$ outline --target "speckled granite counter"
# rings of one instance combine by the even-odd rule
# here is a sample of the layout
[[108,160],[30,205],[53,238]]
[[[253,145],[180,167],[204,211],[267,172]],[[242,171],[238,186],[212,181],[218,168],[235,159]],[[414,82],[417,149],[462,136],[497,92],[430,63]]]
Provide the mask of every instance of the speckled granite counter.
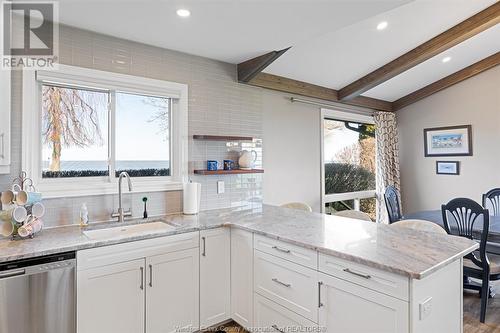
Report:
[[478,243],[461,237],[433,234],[362,221],[265,205],[254,209],[224,209],[203,212],[196,216],[172,215],[161,218],[175,228],[167,231],[98,240],[92,240],[86,236],[78,226],[59,227],[45,230],[35,238],[21,241],[0,240],[0,262],[8,261],[54,253],[78,250],[182,233],[225,226],[236,227],[345,259],[373,267],[418,279],[422,278],[478,248]]

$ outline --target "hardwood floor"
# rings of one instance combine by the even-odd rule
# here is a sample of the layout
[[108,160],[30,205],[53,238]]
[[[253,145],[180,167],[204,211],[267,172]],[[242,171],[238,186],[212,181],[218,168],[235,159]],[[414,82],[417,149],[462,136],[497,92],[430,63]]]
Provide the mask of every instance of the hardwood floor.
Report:
[[[500,281],[492,282],[493,287],[498,293],[494,298],[489,300],[486,318],[486,322],[483,324],[479,322],[480,300],[477,292],[465,291],[464,294],[464,333],[500,333]],[[246,331],[234,322],[231,322],[220,327],[222,332],[217,333],[246,333]]]

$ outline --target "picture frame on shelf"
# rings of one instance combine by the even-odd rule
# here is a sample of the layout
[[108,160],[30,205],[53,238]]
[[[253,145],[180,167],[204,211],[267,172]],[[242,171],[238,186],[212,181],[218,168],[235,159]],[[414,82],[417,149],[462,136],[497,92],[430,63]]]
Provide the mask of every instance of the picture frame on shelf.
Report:
[[459,175],[460,173],[460,162],[458,161],[436,161],[436,174],[441,175]]
[[472,125],[461,125],[459,126],[455,126],[431,128],[424,129],[424,149],[425,157],[461,156],[473,156],[472,143]]

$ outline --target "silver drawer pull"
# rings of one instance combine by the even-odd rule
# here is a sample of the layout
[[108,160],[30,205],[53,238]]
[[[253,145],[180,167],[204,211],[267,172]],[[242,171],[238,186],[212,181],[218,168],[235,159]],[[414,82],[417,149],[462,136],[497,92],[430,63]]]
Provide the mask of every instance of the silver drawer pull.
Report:
[[277,331],[283,333],[285,333],[285,331],[279,328],[277,325],[273,324],[271,327]]
[[360,277],[367,279],[370,279],[371,277],[371,275],[367,275],[359,273],[353,271],[348,268],[344,268],[346,269],[343,269],[343,271],[357,276]]
[[290,253],[291,251],[291,250],[280,248],[277,246],[273,246],[272,248],[278,251],[285,253]]
[[291,284],[285,283],[281,281],[276,278],[272,278],[272,281],[284,286],[289,288],[290,286],[291,288]]
[[20,276],[25,274],[25,270],[23,269],[20,270],[10,271],[2,273],[0,273],[0,279],[12,277]]

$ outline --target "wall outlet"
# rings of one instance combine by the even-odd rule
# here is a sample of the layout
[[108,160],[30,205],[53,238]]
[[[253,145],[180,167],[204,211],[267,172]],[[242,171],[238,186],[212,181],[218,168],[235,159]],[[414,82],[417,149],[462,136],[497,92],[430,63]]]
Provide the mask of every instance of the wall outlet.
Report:
[[219,194],[223,194],[225,191],[225,186],[224,181],[217,181],[217,193]]
[[419,304],[419,314],[420,320],[423,320],[430,316],[430,315],[432,311],[432,297],[430,297],[428,298]]

